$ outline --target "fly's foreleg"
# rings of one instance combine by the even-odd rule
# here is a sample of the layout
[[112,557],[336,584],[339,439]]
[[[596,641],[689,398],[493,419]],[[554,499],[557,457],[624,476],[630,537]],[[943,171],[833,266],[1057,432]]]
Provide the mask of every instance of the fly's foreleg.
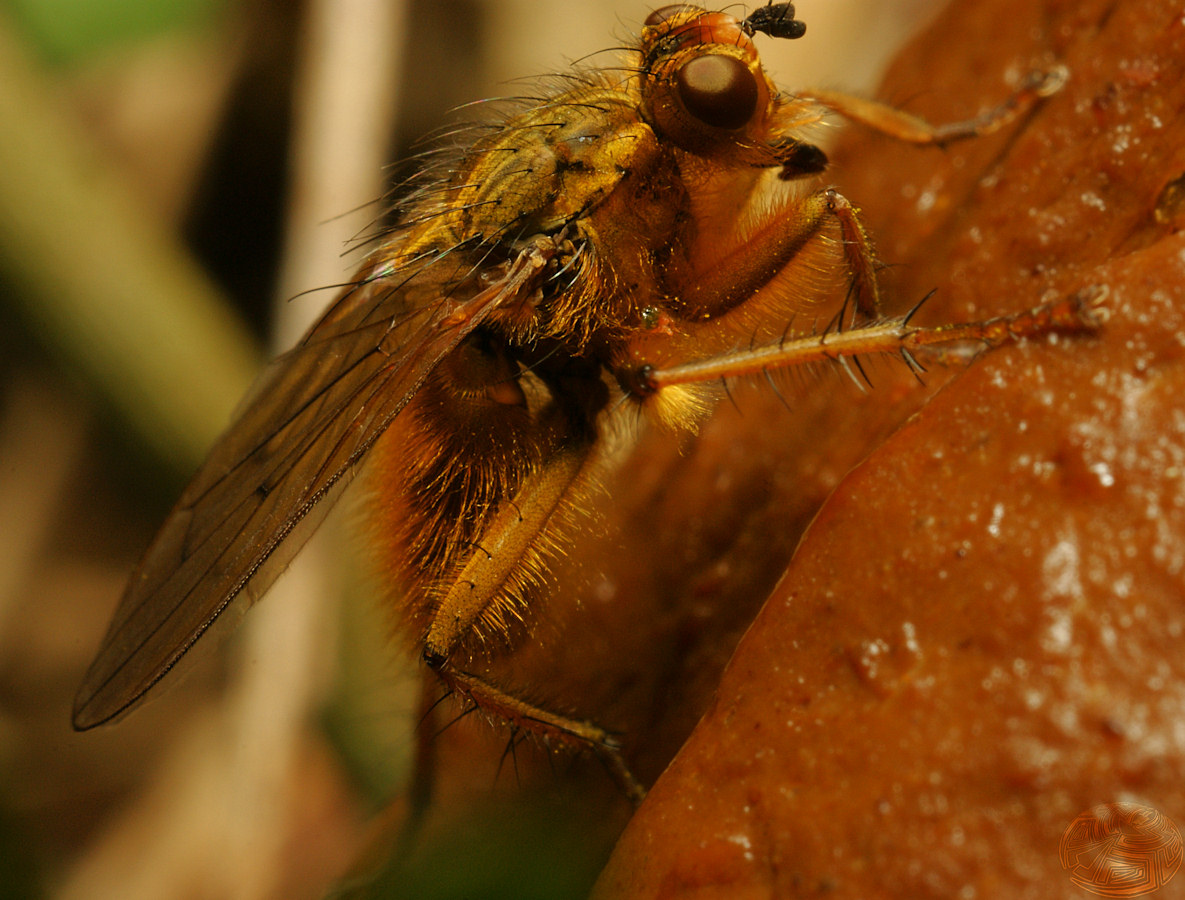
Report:
[[843,261],[850,278],[850,294],[857,310],[864,318],[877,318],[880,313],[877,265],[871,243],[852,205],[834,189],[828,188],[813,193],[798,203],[787,205],[782,211],[746,233],[744,239],[725,253],[714,257],[714,264],[692,273],[674,287],[688,319],[711,318],[739,308],[755,294],[770,283],[771,274],[789,272],[807,244],[820,238],[829,227],[837,230]]
[[918,117],[885,104],[837,92],[813,91],[802,100],[812,101],[845,117],[896,139],[912,143],[942,145],[958,140],[989,134],[1009,124],[1035,106],[1037,102],[1060,91],[1068,79],[1070,71],[1064,66],[1060,65],[1031,73],[1012,95],[996,107],[968,120],[940,125],[934,125]]
[[822,192],[822,199],[829,214],[834,217],[840,228],[843,254],[846,266],[850,274],[852,289],[856,310],[863,316],[870,319],[880,316],[880,300],[875,256],[871,244],[855,210],[846,198],[833,189],[827,189]]

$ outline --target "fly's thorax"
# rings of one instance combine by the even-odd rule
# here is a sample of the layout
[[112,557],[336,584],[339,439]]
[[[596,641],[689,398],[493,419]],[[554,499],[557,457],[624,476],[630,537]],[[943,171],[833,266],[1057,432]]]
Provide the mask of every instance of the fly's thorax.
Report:
[[[648,126],[635,124],[615,146],[629,148],[628,158],[609,163],[617,168],[613,189],[594,198],[556,234],[532,236],[529,240],[548,240],[555,249],[549,262],[549,275],[527,302],[501,307],[491,318],[510,342],[522,346],[541,341],[561,344],[565,355],[576,357],[597,352],[596,348],[639,327],[642,309],[653,303],[658,289],[654,263],[676,237],[688,197],[670,153],[656,141]],[[525,240],[504,247],[512,255]]]
[[456,197],[454,218],[459,236],[515,240],[535,234],[557,234],[612,193],[625,174],[640,165],[652,150],[648,144],[649,130],[638,117],[635,99],[615,85],[583,84],[536,105],[507,121],[469,152],[454,181]]

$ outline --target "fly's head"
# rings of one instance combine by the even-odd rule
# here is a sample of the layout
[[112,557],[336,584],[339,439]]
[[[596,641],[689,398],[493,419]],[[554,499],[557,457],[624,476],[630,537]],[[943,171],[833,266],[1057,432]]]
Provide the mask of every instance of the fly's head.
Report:
[[661,138],[688,154],[718,162],[727,160],[761,168],[781,165],[771,128],[782,102],[776,87],[765,72],[752,38],[758,32],[791,39],[803,36],[806,26],[795,18],[792,4],[782,3],[763,6],[743,20],[725,12],[711,12],[689,4],[670,5],[654,11],[645,21],[640,46],[642,77],[642,115]]

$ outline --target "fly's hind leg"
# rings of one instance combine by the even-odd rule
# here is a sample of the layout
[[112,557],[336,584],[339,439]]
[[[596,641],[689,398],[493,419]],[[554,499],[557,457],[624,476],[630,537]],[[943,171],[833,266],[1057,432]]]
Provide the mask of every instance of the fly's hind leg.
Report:
[[611,775],[631,801],[638,804],[645,797],[645,789],[634,777],[625,761],[618,743],[609,733],[594,724],[555,713],[520,699],[494,685],[486,679],[455,666],[446,660],[433,665],[435,672],[448,689],[470,702],[477,708],[541,738],[550,745],[565,745],[578,750],[590,749],[598,755]]
[[481,630],[505,630],[506,619],[523,614],[517,607],[522,595],[547,567],[544,548],[553,542],[560,523],[583,498],[601,457],[588,443],[559,450],[544,460],[488,525],[431,616],[423,648],[423,659],[450,691],[478,709],[541,738],[549,744],[595,751],[632,801],[640,802],[645,792],[626,766],[618,744],[608,732],[594,724],[555,712],[521,698],[465,668],[456,658]]

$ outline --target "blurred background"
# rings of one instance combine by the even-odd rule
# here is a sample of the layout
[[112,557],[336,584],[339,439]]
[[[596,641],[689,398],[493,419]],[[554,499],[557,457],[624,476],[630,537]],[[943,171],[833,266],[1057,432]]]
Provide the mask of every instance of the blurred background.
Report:
[[[0,898],[320,897],[366,852],[386,801],[398,795],[411,750],[417,680],[366,601],[366,581],[327,561],[350,560],[348,514],[323,531],[223,653],[206,653],[187,679],[115,726],[78,736],[69,729],[70,703],[129,573],[173,500],[266,358],[295,339],[324,304],[357,261],[346,249],[376,221],[416,139],[445,123],[447,110],[485,97],[529,93],[531,78],[629,41],[650,8],[637,0],[338,0],[0,0]],[[810,30],[804,42],[763,42],[762,52],[778,84],[873,92],[880,71],[904,39],[926,21],[940,0],[802,0],[797,11]],[[508,878],[519,896],[581,895],[600,858],[586,859],[528,889],[526,878],[550,840],[557,855],[573,858],[567,831],[519,834],[504,828],[484,872],[488,885],[445,877],[446,862],[423,882],[404,882],[411,896],[501,896]],[[523,861],[507,861],[506,844],[519,848]]]

